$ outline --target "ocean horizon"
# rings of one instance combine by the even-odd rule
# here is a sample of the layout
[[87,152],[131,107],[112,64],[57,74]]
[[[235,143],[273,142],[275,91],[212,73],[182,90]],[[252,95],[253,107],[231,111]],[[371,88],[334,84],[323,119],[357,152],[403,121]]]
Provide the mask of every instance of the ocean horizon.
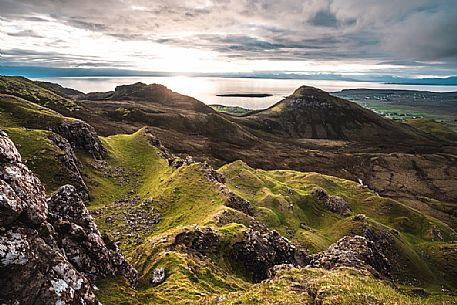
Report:
[[[149,77],[120,76],[118,77],[48,77],[32,78],[36,80],[57,83],[63,86],[81,91],[85,93],[92,92],[98,92],[113,91],[116,86],[142,82],[148,84],[161,84],[176,92],[193,97],[209,105],[214,104],[229,106],[237,106],[250,109],[263,109],[268,107],[294,92],[294,90],[303,85],[312,86],[328,92],[336,92],[345,89],[387,89],[441,92],[457,92],[457,86],[443,85],[409,85],[374,82],[368,82],[337,80],[315,80],[293,79],[271,79],[249,78],[206,77],[190,76]],[[254,93],[261,94],[270,94],[271,96],[259,98],[218,96],[216,95],[239,94],[250,94]]]

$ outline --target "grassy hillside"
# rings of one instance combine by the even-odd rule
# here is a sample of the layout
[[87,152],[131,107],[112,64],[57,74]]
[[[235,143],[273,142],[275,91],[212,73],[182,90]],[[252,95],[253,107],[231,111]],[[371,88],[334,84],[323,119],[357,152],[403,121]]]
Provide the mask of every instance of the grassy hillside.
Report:
[[26,78],[17,76],[18,77],[8,76],[0,76],[0,93],[3,94],[13,95],[30,101],[43,106],[59,111],[66,111],[70,112],[75,111],[81,108],[75,101],[69,98],[63,97],[48,89],[39,85],[36,83]]
[[[409,282],[413,281],[417,284],[438,288],[443,283],[453,286],[455,281],[446,282],[433,270],[453,270],[457,268],[451,264],[442,265],[428,262],[428,257],[421,252],[423,245],[434,245],[438,242],[451,243],[456,239],[456,234],[448,226],[433,218],[429,217],[394,200],[381,197],[369,189],[351,181],[315,173],[304,173],[286,170],[266,171],[251,168],[240,161],[223,166],[220,170],[226,177],[228,186],[236,193],[251,202],[256,208],[255,217],[270,228],[274,229],[313,252],[321,251],[340,238],[346,235],[363,234],[364,230],[370,229],[376,232],[387,232],[394,237],[394,248],[397,253],[401,268],[394,272],[397,279],[402,282]],[[312,193],[315,189],[323,189],[330,195],[341,196],[349,205],[351,212],[347,215],[339,215],[327,209]],[[356,221],[355,215],[364,215],[363,221]]]
[[[113,237],[140,272],[140,283],[135,291],[120,279],[104,280],[98,283],[100,300],[105,304],[183,304],[199,302],[216,303],[216,299],[229,304],[260,304],[266,299],[287,304],[298,302],[312,304],[316,291],[331,303],[356,302],[371,296],[379,303],[394,304],[430,304],[450,301],[444,296],[433,294],[443,287],[456,287],[452,276],[455,265],[445,262],[437,249],[446,248],[450,258],[454,254],[454,232],[445,225],[393,200],[379,197],[373,192],[353,182],[319,174],[290,171],[271,171],[255,170],[238,160],[219,169],[227,177],[227,184],[234,192],[248,200],[254,205],[256,219],[312,252],[323,250],[342,236],[360,234],[368,227],[376,231],[385,231],[395,236],[394,248],[399,254],[400,271],[394,274],[398,281],[426,288],[423,296],[412,296],[388,283],[367,275],[362,276],[351,269],[328,271],[317,269],[284,271],[274,281],[263,284],[253,284],[226,259],[227,251],[252,221],[248,216],[225,206],[226,198],[219,185],[209,180],[202,165],[195,163],[174,168],[163,157],[164,151],[153,145],[154,139],[143,129],[131,135],[116,135],[101,139],[110,152],[106,161],[97,161],[87,158],[83,159],[93,199],[89,206],[101,230]],[[207,257],[175,245],[176,236],[184,232],[190,232],[209,226],[222,242]],[[343,217],[326,209],[311,193],[318,188],[324,189],[331,195],[338,195],[348,202],[352,211]],[[157,267],[165,267],[167,277],[164,283],[157,285],[151,283],[152,274]],[[354,215],[366,214],[365,221],[354,221]],[[312,283],[313,291],[303,288],[304,283]],[[405,285],[405,289],[409,291],[413,286]]]
[[73,120],[72,118],[68,118],[48,108],[44,107],[25,99],[10,95],[0,94],[0,119],[2,127],[23,127],[31,129],[47,129],[65,120]]
[[428,133],[432,134],[437,137],[443,140],[448,141],[457,141],[457,132],[449,128],[443,123],[428,119],[413,119],[405,121],[405,123],[415,128]]
[[402,292],[385,282],[376,279],[371,276],[361,274],[351,268],[343,268],[331,271],[312,268],[306,269],[282,268],[277,271],[274,280],[264,283],[254,285],[247,291],[230,293],[220,298],[213,297],[205,299],[202,304],[279,304],[283,305],[304,304],[408,304],[455,304],[455,297],[434,294],[423,296],[417,296],[425,292],[419,290]]

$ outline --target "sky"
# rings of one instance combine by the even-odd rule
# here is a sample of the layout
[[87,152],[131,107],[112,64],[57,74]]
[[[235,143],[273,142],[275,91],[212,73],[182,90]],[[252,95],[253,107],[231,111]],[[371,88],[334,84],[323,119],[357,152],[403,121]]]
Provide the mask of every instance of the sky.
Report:
[[221,0],[151,0],[36,0],[32,1],[0,0],[0,66],[26,67],[104,69],[182,73],[186,72],[209,73],[258,73],[267,72],[341,75],[346,77],[386,75],[411,78],[432,77],[445,77],[457,74],[457,1],[451,0]]

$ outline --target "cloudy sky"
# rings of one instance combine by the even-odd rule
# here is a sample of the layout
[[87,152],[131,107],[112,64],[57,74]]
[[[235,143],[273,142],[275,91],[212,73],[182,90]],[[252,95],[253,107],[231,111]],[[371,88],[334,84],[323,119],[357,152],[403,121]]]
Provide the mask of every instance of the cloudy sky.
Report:
[[0,49],[3,66],[29,66],[79,68],[111,68],[147,71],[188,72],[245,72],[268,71],[340,74],[393,75],[407,77],[449,76],[457,74],[457,1],[451,0],[220,0],[73,0],[0,0]]

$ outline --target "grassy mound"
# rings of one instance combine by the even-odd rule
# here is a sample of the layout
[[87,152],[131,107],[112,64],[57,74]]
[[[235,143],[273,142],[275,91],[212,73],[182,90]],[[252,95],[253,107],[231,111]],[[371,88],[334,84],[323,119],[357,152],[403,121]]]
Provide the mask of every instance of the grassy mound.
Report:
[[59,95],[53,91],[49,90],[26,78],[14,76],[0,76],[0,93],[3,94],[13,95],[46,107],[59,111],[68,111],[70,112],[75,111],[81,108],[74,100]]

